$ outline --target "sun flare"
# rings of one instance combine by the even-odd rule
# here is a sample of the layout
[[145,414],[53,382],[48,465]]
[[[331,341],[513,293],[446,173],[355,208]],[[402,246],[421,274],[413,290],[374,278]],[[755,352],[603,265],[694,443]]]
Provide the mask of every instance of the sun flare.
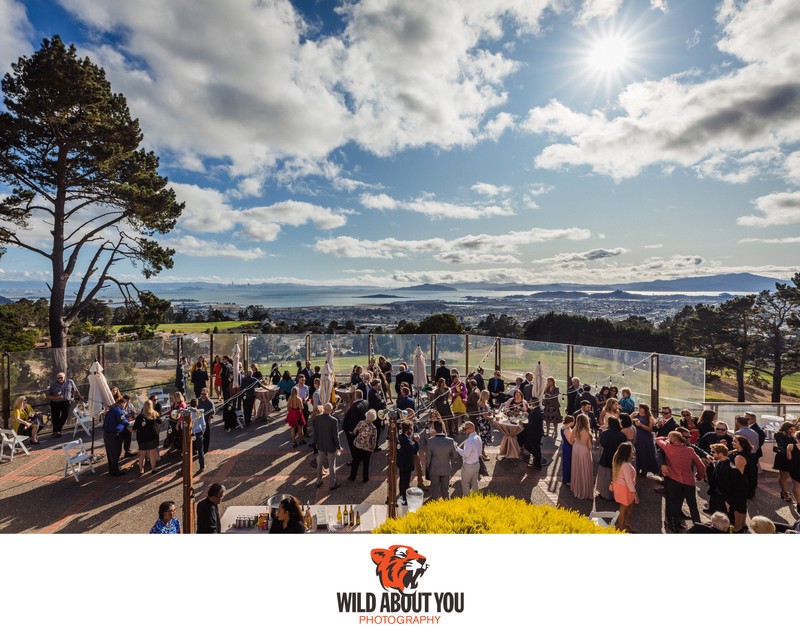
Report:
[[620,72],[626,68],[630,61],[630,45],[626,39],[617,35],[606,35],[596,40],[592,45],[587,55],[587,60],[589,64],[595,71],[608,74]]

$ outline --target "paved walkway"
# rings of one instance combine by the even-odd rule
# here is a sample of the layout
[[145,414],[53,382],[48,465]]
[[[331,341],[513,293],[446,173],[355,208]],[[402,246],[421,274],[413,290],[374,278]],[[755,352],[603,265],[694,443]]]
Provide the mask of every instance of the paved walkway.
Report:
[[[175,500],[179,515],[182,499],[179,455],[164,456],[157,475],[137,476],[133,458],[122,462],[125,469],[134,468],[122,477],[108,477],[105,457],[96,466],[96,474],[86,471],[77,484],[73,477],[63,479],[64,459],[61,446],[71,439],[71,427],[60,440],[45,433],[39,446],[34,446],[30,456],[17,455],[12,462],[0,462],[0,533],[147,533],[157,517],[158,505],[165,500]],[[368,483],[347,481],[349,470],[344,464],[349,458],[346,447],[336,470],[342,487],[329,493],[326,480],[321,488],[315,487],[315,471],[310,465],[311,449],[292,449],[282,412],[264,423],[228,433],[223,430],[221,419],[212,423],[211,451],[206,455],[206,472],[195,477],[195,499],[202,499],[209,484],[223,482],[228,490],[222,505],[260,505],[274,493],[291,493],[303,502],[335,504],[384,503],[386,499],[387,451],[374,452],[370,466],[371,479]],[[487,449],[489,477],[481,480],[480,487],[495,494],[523,498],[533,503],[565,506],[587,515],[591,510],[615,510],[617,504],[600,499],[593,501],[576,501],[567,487],[561,484],[559,452],[553,438],[544,438],[543,453],[551,461],[547,469],[538,473],[521,461],[508,461],[497,456],[498,436],[493,447]],[[780,499],[776,473],[771,470],[772,452],[766,451],[756,501],[749,503],[749,515],[762,514],[776,521],[793,522],[799,518],[793,507]],[[653,491],[659,483],[654,478],[639,482],[641,503],[635,510],[632,524],[639,533],[663,533],[663,497]],[[457,472],[452,479],[452,495],[460,495],[460,477]],[[96,434],[95,453],[102,454],[102,432]],[[705,483],[701,483],[701,506],[705,498]]]

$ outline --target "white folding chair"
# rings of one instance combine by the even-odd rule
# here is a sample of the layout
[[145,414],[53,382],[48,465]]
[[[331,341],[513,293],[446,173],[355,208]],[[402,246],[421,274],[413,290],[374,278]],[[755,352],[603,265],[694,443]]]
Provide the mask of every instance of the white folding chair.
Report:
[[237,410],[236,415],[237,429],[243,429],[245,428],[244,419],[244,412],[241,410]]
[[155,387],[148,390],[148,398],[153,395],[160,395],[164,393],[163,389],[159,387]]
[[[0,433],[2,433],[2,445],[0,445],[0,463],[4,460],[13,461],[16,452],[19,448],[27,455],[31,454],[23,442],[29,438],[26,436],[20,436],[12,429],[4,429],[0,428]],[[9,457],[4,454],[6,446],[8,446],[10,451]]]
[[95,470],[92,461],[92,455],[86,452],[82,439],[78,439],[68,443],[62,447],[66,460],[64,474],[64,478],[67,478],[68,473],[74,476],[75,480],[79,482],[79,474],[83,463],[88,463],[90,469],[95,474]]
[[589,518],[596,524],[603,527],[614,527],[619,516],[619,511],[593,511],[589,514]]
[[73,411],[73,415],[75,423],[73,431],[73,436],[74,438],[78,431],[82,429],[86,432],[87,436],[91,436],[91,428],[93,420],[91,416],[82,408],[76,407]]

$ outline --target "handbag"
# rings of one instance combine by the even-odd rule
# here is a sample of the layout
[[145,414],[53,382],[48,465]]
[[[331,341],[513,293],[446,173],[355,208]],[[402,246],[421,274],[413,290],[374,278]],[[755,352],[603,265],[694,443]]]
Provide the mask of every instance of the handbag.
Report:
[[483,476],[488,477],[489,475],[488,469],[487,469],[485,461],[481,458],[480,460],[479,458],[479,477]]

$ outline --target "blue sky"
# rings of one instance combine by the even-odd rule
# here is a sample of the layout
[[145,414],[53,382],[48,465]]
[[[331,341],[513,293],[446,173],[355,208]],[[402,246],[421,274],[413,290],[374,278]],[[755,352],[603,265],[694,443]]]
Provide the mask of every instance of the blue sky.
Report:
[[[800,80],[799,13],[795,1],[597,0],[368,0],[348,2],[156,0],[0,0],[0,63],[4,70],[56,32],[105,68],[114,90],[123,93],[142,126],[145,144],[161,156],[162,172],[188,206],[176,229],[161,239],[176,249],[175,266],[158,280],[349,282],[387,287],[425,282],[494,281],[498,282],[627,281],[747,271],[786,279],[800,268]],[[0,264],[5,279],[48,278],[47,261],[11,248]],[[47,239],[46,225],[34,222],[31,239]],[[134,267],[123,268],[126,279],[139,279]]]

